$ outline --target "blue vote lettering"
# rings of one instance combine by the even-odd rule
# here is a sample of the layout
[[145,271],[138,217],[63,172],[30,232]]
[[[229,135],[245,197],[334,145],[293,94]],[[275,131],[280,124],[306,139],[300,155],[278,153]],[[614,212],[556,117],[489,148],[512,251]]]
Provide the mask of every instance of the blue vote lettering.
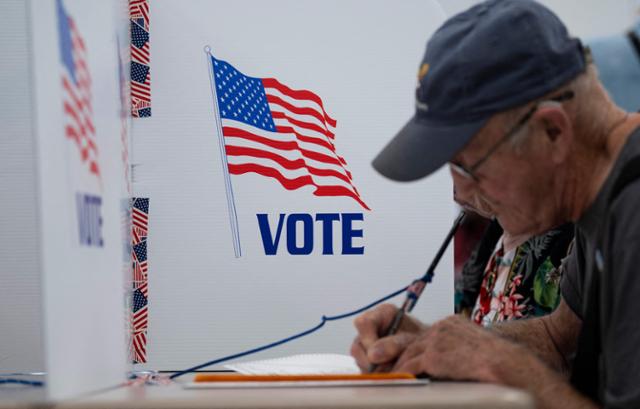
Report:
[[77,218],[79,234],[79,240],[81,245],[86,246],[103,247],[102,227],[103,223],[101,212],[102,198],[99,196],[81,193],[76,193]]
[[364,253],[364,247],[353,247],[353,237],[363,237],[363,229],[353,229],[353,221],[363,221],[363,213],[347,213],[342,215],[342,254],[351,254],[356,255]]
[[274,231],[270,223],[268,214],[256,214],[264,250],[266,255],[277,255],[283,230],[286,236],[286,251],[292,255],[310,255],[314,249],[314,231],[316,222],[322,225],[322,255],[334,255],[333,235],[334,229],[334,222],[341,222],[341,255],[364,255],[364,246],[354,246],[354,238],[363,238],[363,229],[354,227],[354,222],[363,221],[364,217],[362,213],[319,213],[315,215],[315,221],[311,214],[301,213],[294,213],[287,215],[280,212]]

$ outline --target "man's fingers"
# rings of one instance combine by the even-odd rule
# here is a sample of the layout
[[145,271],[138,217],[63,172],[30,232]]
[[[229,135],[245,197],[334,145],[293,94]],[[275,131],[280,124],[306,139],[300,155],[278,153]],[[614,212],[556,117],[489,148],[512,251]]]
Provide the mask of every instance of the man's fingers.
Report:
[[350,352],[351,356],[355,359],[356,363],[362,372],[367,372],[369,369],[370,363],[367,357],[367,352],[362,345],[360,341],[359,337],[356,337],[353,342],[351,346]]
[[429,330],[427,329],[420,334],[420,336],[414,338],[415,341],[406,347],[400,356],[397,360],[394,369],[395,370],[406,362],[422,355],[428,347],[427,344],[427,338],[429,335]]
[[371,311],[366,312],[359,316],[354,320],[354,324],[358,332],[358,336],[363,347],[367,349],[380,338],[380,334],[386,330],[392,321],[397,309],[396,307],[390,304],[383,304]]
[[382,338],[375,342],[367,351],[367,357],[370,362],[377,364],[392,362],[396,360],[411,343],[415,339],[414,335],[406,333],[400,333],[392,336]]
[[391,372],[391,371],[393,367],[393,363],[383,363],[385,364],[376,365],[376,367],[374,371],[372,372],[377,373],[386,373]]
[[396,372],[410,373],[416,375],[421,374],[426,372],[422,365],[422,361],[420,356],[416,356],[416,357],[406,360],[402,364],[394,366],[393,371]]

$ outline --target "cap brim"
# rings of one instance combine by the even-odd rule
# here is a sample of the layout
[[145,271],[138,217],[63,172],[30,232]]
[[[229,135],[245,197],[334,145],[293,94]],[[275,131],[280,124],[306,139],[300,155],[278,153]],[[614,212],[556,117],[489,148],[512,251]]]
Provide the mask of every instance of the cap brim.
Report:
[[428,176],[454,157],[486,123],[487,118],[467,123],[462,123],[454,125],[436,124],[414,116],[373,160],[372,165],[380,174],[392,180],[404,182],[413,181]]

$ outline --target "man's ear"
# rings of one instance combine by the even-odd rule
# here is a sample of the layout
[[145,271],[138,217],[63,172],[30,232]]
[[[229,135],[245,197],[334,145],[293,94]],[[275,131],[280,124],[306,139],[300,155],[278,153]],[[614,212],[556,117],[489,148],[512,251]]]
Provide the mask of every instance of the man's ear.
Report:
[[574,137],[570,119],[559,103],[551,102],[547,103],[543,103],[538,109],[532,118],[540,128],[545,137],[543,141],[544,146],[548,147],[548,151],[554,163],[563,163],[568,155]]

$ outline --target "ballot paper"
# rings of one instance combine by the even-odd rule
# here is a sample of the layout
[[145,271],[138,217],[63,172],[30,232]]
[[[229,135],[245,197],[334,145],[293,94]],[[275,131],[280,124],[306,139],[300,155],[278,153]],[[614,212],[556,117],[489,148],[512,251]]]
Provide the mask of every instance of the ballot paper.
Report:
[[225,365],[225,368],[235,371],[234,375],[218,374],[207,375],[203,374],[197,374],[193,381],[182,385],[187,389],[226,388],[289,388],[312,387],[399,386],[411,386],[424,385],[428,383],[428,379],[418,379],[409,374],[394,373],[384,374],[361,374],[356,362],[351,356],[336,354],[303,354],[265,360],[245,362]]
[[245,375],[293,375],[316,374],[358,374],[360,371],[353,357],[347,355],[335,354],[303,354],[271,359],[246,362],[225,365],[226,368]]

